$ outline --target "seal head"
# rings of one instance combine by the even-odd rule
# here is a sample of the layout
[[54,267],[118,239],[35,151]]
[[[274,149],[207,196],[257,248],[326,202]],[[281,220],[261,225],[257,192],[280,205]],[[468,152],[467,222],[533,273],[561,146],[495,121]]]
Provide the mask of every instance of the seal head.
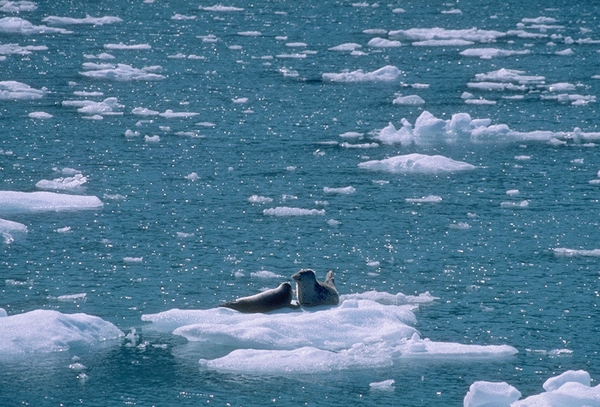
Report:
[[245,313],[263,313],[286,307],[294,308],[295,307],[291,304],[293,291],[290,282],[284,282],[274,289],[267,290],[255,295],[239,298],[233,301],[225,303],[219,306],[230,308]]
[[302,269],[291,277],[297,282],[297,292],[298,302],[303,306],[336,305],[339,303],[339,295],[335,287],[334,280],[334,273],[331,269],[326,276],[325,281],[321,282],[317,281],[315,273],[312,269]]

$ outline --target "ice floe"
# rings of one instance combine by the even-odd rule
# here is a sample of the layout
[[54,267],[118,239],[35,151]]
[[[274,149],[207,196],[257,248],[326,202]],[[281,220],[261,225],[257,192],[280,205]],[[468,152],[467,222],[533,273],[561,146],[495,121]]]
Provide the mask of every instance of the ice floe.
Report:
[[17,44],[13,44],[9,43],[10,44],[0,44],[0,55],[30,55],[34,51],[43,51],[48,50],[48,47],[43,45],[33,45],[21,46]]
[[87,182],[87,177],[83,176],[83,175],[79,173],[74,175],[71,177],[61,177],[56,179],[50,180],[42,180],[36,183],[36,187],[39,189],[50,190],[80,190],[83,185]]
[[210,6],[199,6],[199,9],[204,11],[225,12],[229,12],[242,11],[245,9],[232,6],[226,6],[219,4],[218,5]]
[[355,71],[338,73],[323,73],[322,76],[324,81],[339,82],[388,82],[397,80],[402,73],[397,67],[389,65],[371,72],[365,72],[361,69]]
[[4,243],[8,244],[14,241],[14,234],[23,234],[27,233],[27,226],[21,223],[8,220],[0,218],[0,235],[4,239]]
[[108,50],[148,50],[152,47],[148,44],[125,44],[121,42],[116,44],[111,43],[107,44],[104,45],[104,48]]
[[413,41],[440,40],[456,40],[456,39],[474,42],[487,43],[496,41],[499,38],[504,37],[507,33],[493,30],[483,30],[475,28],[458,30],[435,27],[436,28],[413,28],[406,30],[389,31],[388,35],[393,38],[402,38]]
[[81,313],[75,314],[65,314],[52,310],[37,310],[29,312],[0,318],[0,357],[7,357],[32,353],[65,351],[74,347],[89,346],[95,346],[124,336],[123,332],[111,323],[97,317]]
[[[516,349],[507,345],[466,345],[449,342],[437,342],[421,337],[414,327],[416,320],[414,312],[419,304],[433,301],[432,296],[402,297],[406,302],[402,305],[380,303],[365,297],[378,298],[377,293],[369,292],[363,297],[359,293],[350,298],[341,298],[340,306],[299,311],[285,310],[264,314],[245,314],[224,308],[216,308],[205,310],[183,310],[175,309],[157,314],[143,315],[142,320],[152,322],[151,328],[181,336],[192,342],[202,342],[204,351],[211,355],[210,349],[224,345],[235,350],[223,356],[213,355],[209,359],[199,354],[201,366],[212,369],[260,374],[314,373],[359,368],[376,368],[387,367],[403,359],[473,359],[507,357],[517,353]],[[383,298],[396,296],[389,294]]]
[[506,50],[495,48],[472,48],[464,50],[459,54],[465,56],[478,57],[482,59],[491,59],[497,57],[503,57],[517,55],[527,55],[532,52],[529,50]]
[[9,0],[0,0],[0,12],[9,13],[13,13],[28,12],[35,11],[38,7],[36,3],[32,1],[22,0],[13,1]]
[[398,96],[394,99],[392,103],[394,104],[401,105],[421,105],[425,103],[425,102],[420,96],[416,95],[409,95],[407,96]]
[[33,119],[48,119],[53,117],[54,116],[46,112],[41,111],[38,111],[34,112],[30,112],[27,116]]
[[113,16],[93,17],[88,15],[84,18],[76,18],[68,17],[50,16],[45,18],[41,21],[53,25],[100,25],[120,23],[123,21],[121,18]]
[[89,78],[122,81],[149,81],[166,79],[164,75],[153,73],[161,68],[155,66],[140,68],[133,68],[132,66],[124,64],[118,64],[116,67],[112,68],[93,70],[81,72],[79,74]]
[[49,34],[53,33],[68,34],[73,32],[62,28],[57,28],[45,26],[44,25],[36,26],[24,19],[17,17],[5,17],[0,20],[0,33],[9,34],[22,34],[26,35],[37,34]]
[[103,204],[97,196],[89,196],[62,194],[42,191],[36,192],[0,191],[0,213],[6,214],[21,213],[31,213],[49,211],[66,211],[83,210],[98,209],[102,208]]
[[444,156],[438,155],[428,155],[413,153],[414,154],[402,155],[380,160],[371,160],[357,164],[359,168],[375,171],[380,171],[392,173],[429,173],[434,174],[438,173],[468,171],[476,168],[474,165],[459,161],[456,161]]
[[347,186],[349,187],[341,187],[337,188],[325,187],[323,188],[323,192],[329,194],[338,194],[347,195],[352,194],[356,192],[355,188],[351,186]]
[[552,250],[556,256],[573,257],[600,257],[600,249],[594,249],[588,250],[580,249],[558,248],[553,248]]
[[39,89],[35,89],[26,84],[16,81],[0,81],[0,100],[28,100],[39,99],[43,97],[48,90],[45,88]]
[[581,370],[568,370],[558,376],[549,378],[543,385],[544,392],[521,399],[522,394],[514,387],[504,382],[496,382],[478,381],[472,384],[463,401],[464,407],[482,407],[486,406],[505,407],[585,407],[600,405],[600,385],[591,388],[591,379],[588,372]]
[[292,216],[305,216],[324,215],[326,210],[308,209],[292,207],[282,206],[284,207],[278,207],[266,209],[263,210],[263,214],[266,215],[279,217]]

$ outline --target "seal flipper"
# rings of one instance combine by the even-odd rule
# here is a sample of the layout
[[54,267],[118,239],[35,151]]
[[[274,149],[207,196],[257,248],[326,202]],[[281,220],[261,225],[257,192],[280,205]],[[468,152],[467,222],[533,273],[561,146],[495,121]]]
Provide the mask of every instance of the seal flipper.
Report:
[[334,272],[333,270],[329,270],[327,273],[325,278],[324,283],[333,287],[335,287],[334,278]]

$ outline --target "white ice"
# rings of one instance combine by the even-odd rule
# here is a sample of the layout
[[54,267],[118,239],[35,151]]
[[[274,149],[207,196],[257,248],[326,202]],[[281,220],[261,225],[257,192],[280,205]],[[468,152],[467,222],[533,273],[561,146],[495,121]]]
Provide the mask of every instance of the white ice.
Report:
[[506,34],[502,32],[491,30],[482,30],[475,28],[459,30],[446,29],[437,27],[433,28],[413,28],[406,30],[389,31],[388,36],[395,38],[403,38],[414,41],[439,40],[454,40],[459,39],[468,41],[485,43],[494,42],[499,38],[504,37]]
[[35,89],[26,84],[20,82],[14,81],[0,81],[0,100],[29,100],[38,99],[42,98],[45,94],[47,90],[46,88],[42,88],[41,90]]
[[273,202],[273,199],[269,197],[267,197],[256,195],[252,195],[252,196],[248,198],[248,202],[253,203],[263,204],[264,203],[269,203]]
[[351,186],[347,186],[349,187],[337,187],[339,188],[325,187],[323,188],[323,192],[327,194],[340,194],[344,195],[352,194],[356,192],[355,188]]
[[36,187],[39,189],[50,190],[79,190],[87,181],[87,177],[86,177],[79,173],[80,174],[75,174],[71,177],[62,177],[51,180],[42,180],[36,183]]
[[0,235],[3,239],[4,243],[9,244],[13,242],[15,238],[15,234],[22,234],[27,233],[27,226],[23,224],[16,222],[0,218]]
[[60,28],[55,28],[42,25],[36,26],[24,19],[17,17],[5,17],[0,20],[0,33],[9,34],[23,34],[27,35],[36,34],[50,34],[55,33],[68,34],[73,32]]
[[369,384],[369,385],[371,389],[380,390],[392,390],[394,385],[395,381],[394,379],[389,379],[384,381],[378,382],[373,382]]
[[414,46],[430,46],[451,47],[456,47],[469,46],[474,44],[474,42],[461,39],[429,39],[431,40],[416,41],[411,44]]
[[265,215],[281,217],[288,216],[304,216],[323,215],[325,214],[325,210],[297,208],[293,207],[285,207],[278,207],[266,209],[263,210],[263,214]]
[[438,155],[428,155],[413,153],[414,154],[401,155],[381,160],[371,160],[357,164],[359,168],[375,171],[380,171],[392,173],[427,173],[434,174],[448,172],[470,171],[476,168],[475,166],[461,161],[456,161],[444,156]]
[[594,249],[588,250],[580,249],[558,248],[553,248],[552,250],[556,256],[573,257],[579,256],[584,257],[600,257],[600,249]]
[[116,68],[95,70],[80,72],[81,75],[91,78],[98,79],[105,79],[119,81],[125,81],[140,80],[144,81],[165,79],[165,76],[151,72],[156,70],[156,67],[133,68],[132,66],[124,64],[118,64]]
[[104,48],[108,50],[148,50],[152,47],[148,44],[125,44],[122,42],[115,44],[110,43],[104,45]]
[[377,37],[370,40],[367,45],[373,47],[389,48],[390,47],[399,47],[403,45],[400,41],[384,39],[382,38]]
[[114,97],[110,97],[100,102],[95,102],[87,100],[82,101],[67,101],[63,102],[63,105],[76,105],[76,102],[80,103],[81,107],[77,109],[78,112],[83,114],[90,115],[121,115],[124,113],[116,110],[125,106],[118,103],[118,99]]
[[588,372],[581,370],[576,371],[570,370],[558,376],[549,378],[543,385],[544,392],[521,399],[521,393],[514,387],[504,382],[494,382],[478,381],[472,384],[463,402],[464,407],[585,407],[600,406],[600,386],[590,387],[591,378]]
[[13,44],[9,43],[10,44],[0,44],[0,55],[11,55],[15,54],[20,55],[28,55],[32,54],[32,51],[43,51],[48,50],[48,47],[43,45],[33,45],[21,46],[17,44]]
[[46,112],[41,111],[37,111],[35,112],[30,112],[28,115],[28,117],[35,119],[48,119],[53,117],[54,116]]
[[112,24],[119,23],[123,21],[121,18],[112,16],[94,17],[88,15],[84,18],[61,17],[55,16],[50,16],[43,19],[42,21],[49,24],[54,25],[99,25]]
[[210,6],[207,7],[199,6],[199,9],[205,11],[228,12],[238,11],[242,11],[245,9],[232,6],[226,6],[219,4],[218,5]]
[[50,192],[30,192],[0,191],[0,213],[25,213],[51,211],[64,211],[83,210],[98,209],[102,208],[103,204],[97,196],[89,196],[62,194]]
[[340,45],[329,48],[329,50],[336,51],[353,51],[361,48],[363,47],[359,44],[355,43],[343,43],[345,44],[340,44]]
[[392,103],[394,104],[401,105],[421,105],[425,103],[425,102],[420,96],[416,95],[409,95],[407,96],[399,96],[394,99]]
[[408,203],[438,203],[442,201],[442,197],[435,195],[431,195],[420,198],[407,198],[404,200]]
[[65,314],[52,310],[36,310],[29,312],[0,318],[0,356],[7,356],[44,352],[53,352],[64,351],[75,346],[92,346],[104,343],[109,340],[117,339],[125,335],[115,325],[100,318],[81,313],[75,314]]
[[[225,345],[234,349],[229,354],[211,359],[201,359],[199,363],[207,368],[237,372],[282,374],[291,373],[313,373],[358,368],[378,368],[387,367],[402,359],[473,359],[505,357],[517,353],[515,348],[505,345],[465,345],[449,342],[437,342],[421,338],[414,326],[417,322],[414,312],[421,301],[411,302],[408,295],[403,297],[409,302],[403,305],[382,304],[355,294],[353,299],[341,297],[340,306],[297,310],[284,310],[263,314],[245,314],[225,308],[216,308],[205,310],[181,310],[175,309],[157,314],[142,316],[142,320],[152,322],[152,328],[182,336],[192,342],[202,342],[205,349]],[[378,298],[371,292],[367,296]]]
[[532,52],[529,50],[506,50],[495,48],[471,48],[460,52],[460,55],[466,56],[477,57],[484,59],[491,59],[495,57],[501,57],[517,55],[527,55]]
[[388,82],[397,80],[402,73],[397,67],[388,65],[372,72],[365,72],[360,69],[352,72],[332,73],[322,73],[323,80],[335,82]]
[[0,3],[0,12],[9,13],[15,13],[35,11],[38,7],[36,3],[31,1],[23,0],[12,1],[10,0],[2,0]]

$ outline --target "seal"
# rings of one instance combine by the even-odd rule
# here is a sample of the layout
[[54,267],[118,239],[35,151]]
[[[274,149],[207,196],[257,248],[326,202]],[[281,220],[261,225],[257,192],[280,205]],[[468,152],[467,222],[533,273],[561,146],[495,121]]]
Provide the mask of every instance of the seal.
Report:
[[339,303],[339,295],[335,287],[334,280],[334,273],[331,269],[327,274],[324,282],[317,281],[315,273],[312,269],[302,269],[291,277],[297,282],[297,294],[298,302],[303,306],[336,305]]
[[284,282],[276,288],[267,290],[251,296],[239,298],[233,301],[222,304],[219,306],[230,308],[245,313],[263,313],[286,307],[294,308],[295,307],[291,304],[293,291],[290,282]]

